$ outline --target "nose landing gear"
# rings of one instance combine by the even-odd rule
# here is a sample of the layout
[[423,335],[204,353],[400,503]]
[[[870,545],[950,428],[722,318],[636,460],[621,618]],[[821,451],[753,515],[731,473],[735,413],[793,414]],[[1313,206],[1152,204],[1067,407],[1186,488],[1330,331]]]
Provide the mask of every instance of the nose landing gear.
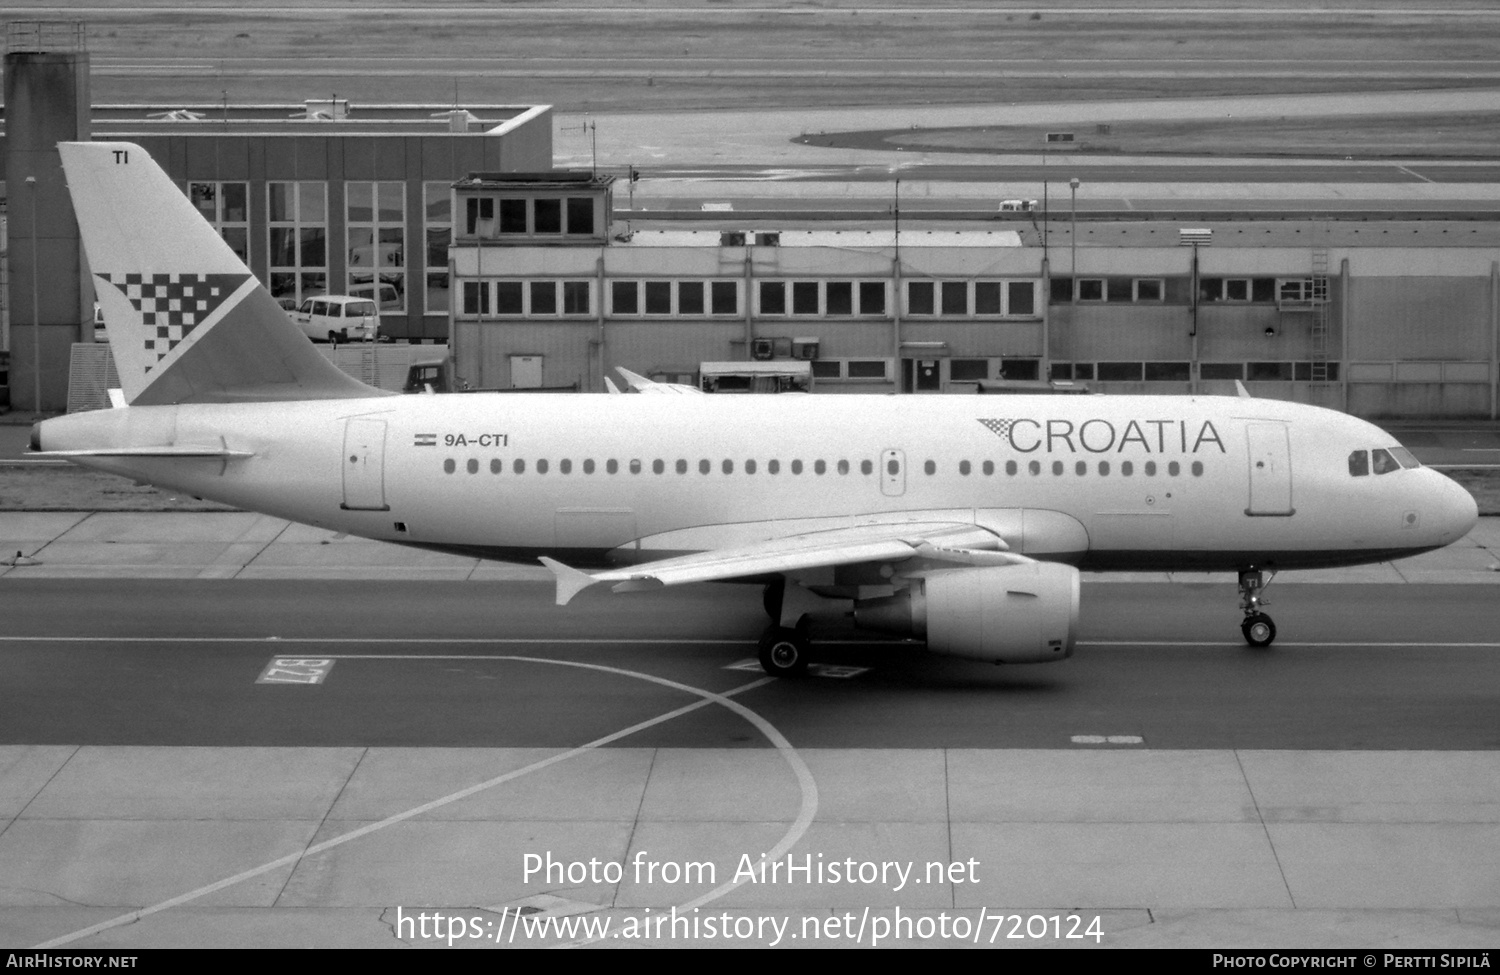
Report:
[[1270,616],[1260,611],[1268,603],[1261,599],[1260,593],[1274,578],[1274,572],[1268,580],[1259,569],[1252,568],[1239,572],[1240,607],[1245,612],[1241,626],[1242,634],[1249,645],[1257,647],[1267,647],[1275,640],[1276,628]]

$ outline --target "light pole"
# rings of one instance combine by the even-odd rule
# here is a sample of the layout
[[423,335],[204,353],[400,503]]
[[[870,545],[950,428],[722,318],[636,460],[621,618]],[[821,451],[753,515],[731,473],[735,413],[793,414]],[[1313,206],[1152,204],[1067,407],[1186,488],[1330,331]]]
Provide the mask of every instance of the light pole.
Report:
[[1076,176],[1069,180],[1070,190],[1070,218],[1071,222],[1070,243],[1070,274],[1072,281],[1072,304],[1076,304],[1079,284],[1076,273],[1076,247],[1077,243],[1076,220],[1076,194],[1081,182]]
[[36,199],[37,183],[35,175],[29,175],[25,178],[30,198],[31,264],[31,290],[33,310],[33,325],[34,345],[33,352],[34,412],[39,417],[42,412],[41,365],[42,347],[39,308],[38,271],[38,236]]

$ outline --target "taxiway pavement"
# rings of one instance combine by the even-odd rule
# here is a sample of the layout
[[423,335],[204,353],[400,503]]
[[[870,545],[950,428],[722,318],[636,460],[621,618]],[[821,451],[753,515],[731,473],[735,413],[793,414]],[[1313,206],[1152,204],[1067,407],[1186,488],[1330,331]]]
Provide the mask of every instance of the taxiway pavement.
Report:
[[[0,661],[0,944],[90,947],[301,945],[447,947],[401,920],[423,913],[471,921],[456,944],[770,944],[779,921],[785,944],[870,944],[875,923],[913,923],[904,943],[1095,945],[1094,938],[1005,938],[1006,925],[1094,924],[1108,945],[1492,947],[1500,909],[1500,738],[1500,602],[1494,599],[1500,520],[1487,518],[1460,546],[1380,567],[1284,574],[1268,592],[1283,635],[1269,652],[1240,645],[1228,579],[1113,576],[1088,581],[1077,657],[1049,667],[998,668],[944,658],[832,628],[818,651],[833,669],[803,682],[768,681],[750,658],[761,620],[756,592],[722,585],[629,596],[591,594],[558,611],[543,569],[491,566],[332,535],[252,514],[1,513],[0,538],[34,554],[0,576],[5,622]],[[765,863],[906,865],[923,883],[745,878]],[[744,940],[639,926],[676,908],[683,917],[762,929]],[[526,875],[547,854],[562,864],[622,864],[618,877]],[[962,916],[967,939],[940,930]]]

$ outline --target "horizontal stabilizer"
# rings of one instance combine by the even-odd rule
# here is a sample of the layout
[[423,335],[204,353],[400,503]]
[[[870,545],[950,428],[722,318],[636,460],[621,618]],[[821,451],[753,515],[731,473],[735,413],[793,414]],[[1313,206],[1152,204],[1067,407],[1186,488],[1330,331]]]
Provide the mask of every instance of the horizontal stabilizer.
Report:
[[134,458],[149,457],[242,459],[254,456],[252,451],[233,450],[220,446],[205,446],[176,445],[172,446],[132,447],[35,452],[26,455],[35,458],[129,457]]

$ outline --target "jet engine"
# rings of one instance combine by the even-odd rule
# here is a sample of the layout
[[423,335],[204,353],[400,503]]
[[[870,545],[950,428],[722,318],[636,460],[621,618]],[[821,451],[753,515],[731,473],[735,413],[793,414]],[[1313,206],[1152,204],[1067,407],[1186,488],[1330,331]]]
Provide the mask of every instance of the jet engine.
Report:
[[1003,566],[933,570],[913,579],[909,588],[893,596],[855,602],[854,619],[858,626],[926,639],[929,650],[943,654],[1002,663],[1032,663],[1059,660],[1072,655],[1079,612],[1079,572],[1073,567],[1056,563],[1034,562]]

